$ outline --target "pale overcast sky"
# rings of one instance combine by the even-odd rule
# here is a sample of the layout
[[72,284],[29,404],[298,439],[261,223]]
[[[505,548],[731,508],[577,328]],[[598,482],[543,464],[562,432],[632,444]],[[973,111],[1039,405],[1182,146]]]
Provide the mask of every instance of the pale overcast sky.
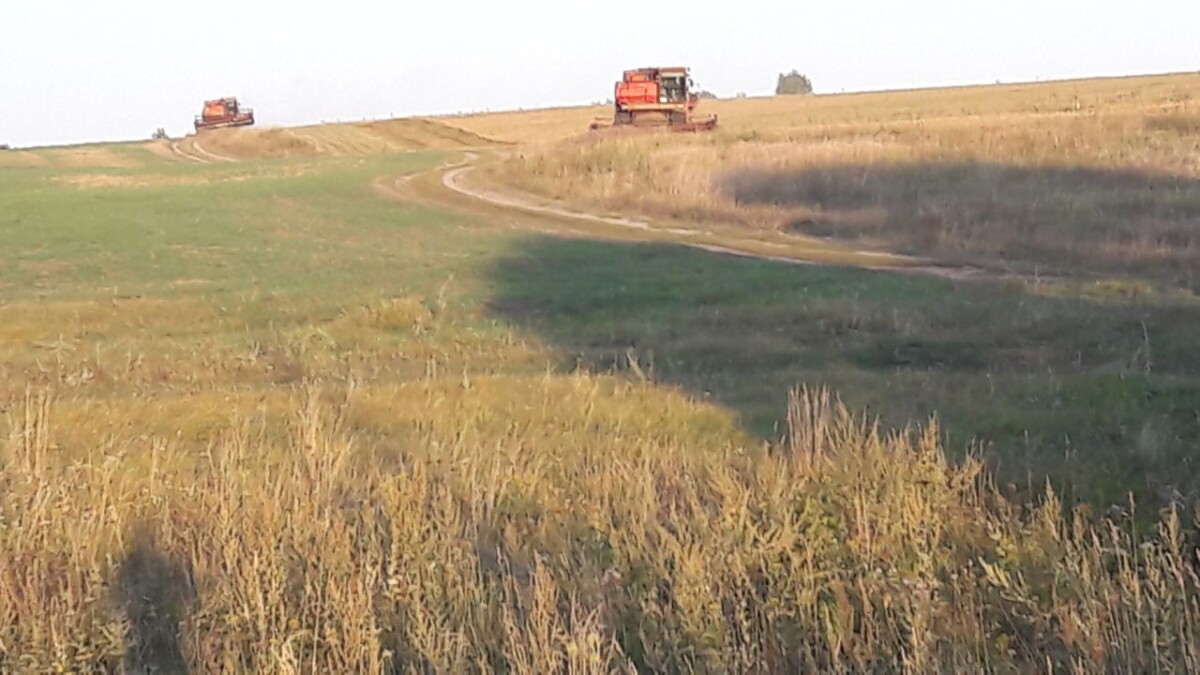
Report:
[[818,93],[1007,81],[1200,70],[1200,0],[1014,0],[980,3],[969,0],[888,0],[692,2],[513,0],[506,2],[319,2],[263,0],[169,2],[141,0],[5,0],[0,20],[0,142],[20,145],[145,138],[160,125],[176,136],[188,131],[203,99],[234,94],[256,109],[260,125],[280,125],[419,114],[587,103],[607,99],[620,70],[647,65],[689,65],[698,84],[720,95],[772,93],[777,73],[795,68],[811,76]]

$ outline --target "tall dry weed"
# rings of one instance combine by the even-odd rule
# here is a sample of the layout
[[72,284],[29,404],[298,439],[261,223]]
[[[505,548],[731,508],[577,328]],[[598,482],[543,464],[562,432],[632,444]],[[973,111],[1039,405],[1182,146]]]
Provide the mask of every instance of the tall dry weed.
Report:
[[978,462],[951,464],[942,453],[936,425],[889,435],[841,407],[826,391],[798,391],[791,398],[788,441],[776,453],[736,447],[698,452],[671,442],[617,434],[600,443],[579,432],[590,423],[563,419],[567,429],[542,441],[522,429],[487,437],[427,431],[395,464],[364,462],[362,440],[345,421],[363,392],[311,388],[297,395],[289,434],[273,435],[236,423],[214,440],[200,463],[177,462],[180,447],[153,444],[154,471],[124,473],[132,448],[115,439],[85,462],[63,463],[54,458],[53,400],[34,394],[24,400],[2,451],[4,491],[0,499],[0,667],[7,671],[104,670],[184,664],[194,672],[599,672],[992,671],[1185,671],[1197,668],[1197,577],[1189,524],[1170,511],[1156,536],[1140,539],[1124,522],[1067,513],[1051,493],[1038,504],[1012,505],[998,495]]

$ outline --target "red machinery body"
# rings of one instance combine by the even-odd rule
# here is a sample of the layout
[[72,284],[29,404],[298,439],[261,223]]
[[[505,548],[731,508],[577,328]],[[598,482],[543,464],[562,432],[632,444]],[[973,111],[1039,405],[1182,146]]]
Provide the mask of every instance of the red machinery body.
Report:
[[[717,117],[697,118],[693,114],[699,102],[688,69],[684,67],[640,68],[626,71],[615,87],[613,126],[667,127],[679,131],[699,131],[714,129],[717,123]],[[598,122],[592,125],[593,129],[604,128],[608,123]]]
[[194,125],[197,131],[208,129],[253,125],[255,122],[253,109],[247,108],[242,108],[235,96],[205,101],[201,114],[195,118]]

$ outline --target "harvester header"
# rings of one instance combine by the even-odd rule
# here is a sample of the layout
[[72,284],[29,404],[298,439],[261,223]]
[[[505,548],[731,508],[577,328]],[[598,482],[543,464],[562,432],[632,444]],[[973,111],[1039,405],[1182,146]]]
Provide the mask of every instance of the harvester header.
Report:
[[656,67],[628,70],[624,72],[622,80],[616,83],[614,97],[614,116],[612,121],[596,121],[590,126],[593,130],[615,127],[665,127],[675,131],[706,131],[714,129],[717,124],[716,116],[699,118],[694,113],[700,99],[691,78],[689,69],[685,67]]

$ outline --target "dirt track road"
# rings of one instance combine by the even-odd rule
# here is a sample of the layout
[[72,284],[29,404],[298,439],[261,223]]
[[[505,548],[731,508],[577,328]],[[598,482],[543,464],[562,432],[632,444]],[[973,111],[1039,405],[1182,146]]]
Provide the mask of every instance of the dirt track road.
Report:
[[[759,238],[750,238],[726,231],[663,226],[629,217],[592,214],[571,209],[563,204],[498,188],[472,179],[481,157],[469,152],[462,161],[440,167],[433,172],[440,175],[440,188],[497,209],[512,213],[538,216],[543,226],[534,228],[544,232],[571,235],[611,236],[624,230],[625,235],[613,238],[645,240],[682,245],[713,253],[796,265],[849,266],[957,280],[1008,278],[1004,274],[973,267],[941,264],[936,261],[882,252],[858,250],[832,241],[787,235]],[[427,180],[418,196],[432,197]],[[545,220],[558,221],[562,227],[547,230]],[[414,185],[414,175],[395,179]]]
[[[382,176],[372,181],[376,192],[387,198],[424,202],[505,220],[509,227],[557,236],[603,238],[613,240],[676,244],[712,253],[796,265],[857,267],[957,280],[1003,278],[1007,275],[976,268],[940,264],[936,261],[882,252],[860,250],[836,241],[766,232],[749,232],[733,227],[668,225],[621,215],[602,215],[580,211],[563,204],[529,194],[524,194],[489,183],[479,175],[478,167],[484,162],[503,159],[492,147],[459,147],[461,158],[422,173],[397,176]],[[179,159],[204,164],[240,161],[203,147],[195,136],[171,143],[170,149]]]
[[182,144],[177,141],[173,141],[170,147],[172,152],[180,158],[189,161],[197,163],[208,163],[208,161],[202,157],[193,154],[185,150]]

